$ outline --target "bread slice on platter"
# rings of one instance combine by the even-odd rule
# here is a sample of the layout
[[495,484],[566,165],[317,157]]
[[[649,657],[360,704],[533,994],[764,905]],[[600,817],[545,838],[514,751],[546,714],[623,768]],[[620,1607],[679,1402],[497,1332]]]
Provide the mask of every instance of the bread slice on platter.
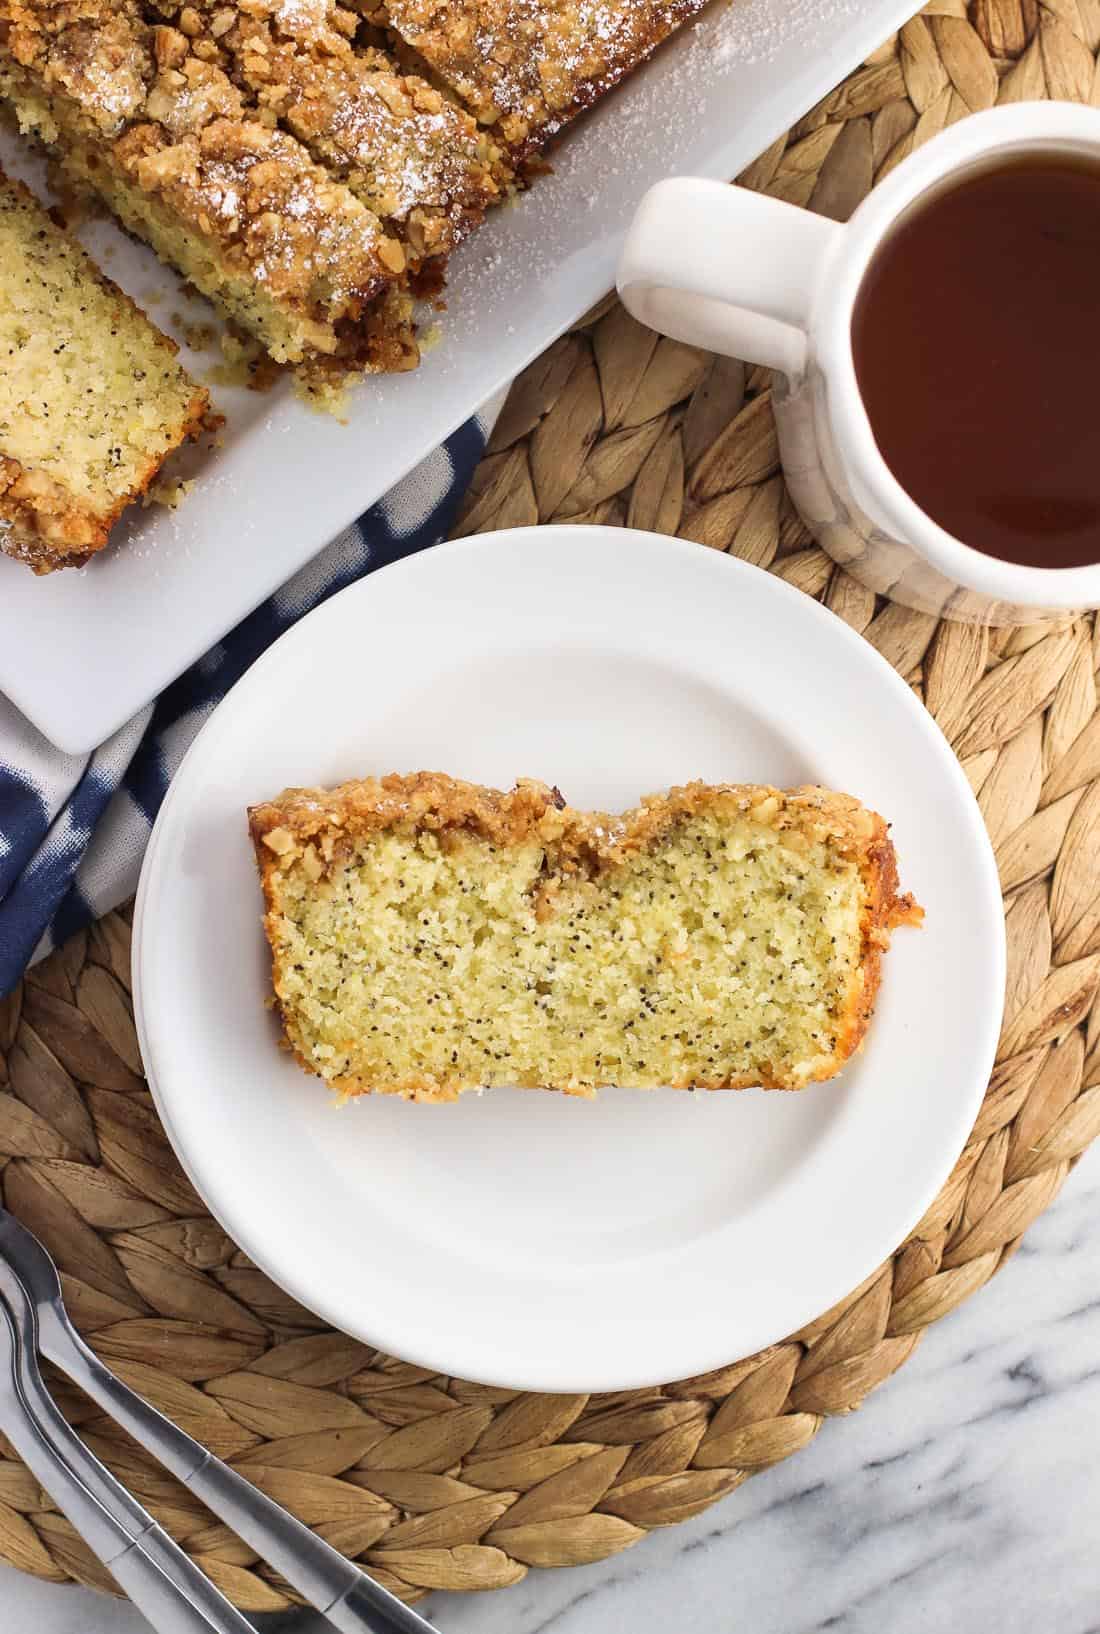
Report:
[[208,395],[178,364],[176,347],[100,270],[23,185],[0,174],[0,340],[5,364],[0,380],[0,550],[41,574],[84,563],[105,545],[112,525],[128,504],[145,493],[169,453],[202,430],[211,410]]

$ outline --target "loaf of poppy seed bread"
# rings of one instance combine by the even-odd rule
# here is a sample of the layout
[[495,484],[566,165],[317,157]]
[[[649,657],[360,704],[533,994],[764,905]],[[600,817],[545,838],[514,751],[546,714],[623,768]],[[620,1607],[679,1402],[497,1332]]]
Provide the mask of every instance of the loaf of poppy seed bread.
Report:
[[275,1000],[290,1051],[343,1097],[376,1092],[443,1102],[470,1088],[513,1085],[590,1095],[599,1087],[796,1088],[836,1074],[864,1038],[879,983],[881,955],[894,925],[922,918],[911,898],[899,894],[894,851],[884,820],[849,797],[810,787],[785,793],[766,786],[693,784],[650,798],[622,817],[576,810],[543,783],[521,782],[508,794],[425,772],[349,783],[332,790],[290,789],[248,814],[265,900]]
[[325,360],[343,370],[398,370],[416,363],[404,247],[345,185],[316,163],[293,134],[263,120],[217,63],[189,54],[176,67],[172,41],[146,20],[133,0],[0,0],[0,94],[10,102],[22,130],[54,151],[70,184],[99,196],[122,222],[282,362],[319,365]]
[[567,122],[606,93],[703,4],[703,0],[447,0],[202,0],[0,0],[0,99],[9,103],[23,132],[50,150],[70,186],[100,198],[122,223],[318,394],[362,373],[403,371],[419,361],[414,303],[441,296],[448,254],[481,222],[488,207],[514,195],[542,167],[538,155]]

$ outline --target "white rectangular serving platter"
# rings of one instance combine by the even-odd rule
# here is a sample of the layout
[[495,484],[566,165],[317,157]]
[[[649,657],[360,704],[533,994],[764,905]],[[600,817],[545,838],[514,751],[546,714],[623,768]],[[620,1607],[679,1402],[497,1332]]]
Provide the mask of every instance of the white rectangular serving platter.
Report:
[[[96,747],[348,524],[613,286],[619,244],[637,201],[652,182],[673,173],[731,179],[913,13],[915,0],[726,0],[685,28],[565,137],[553,155],[554,170],[514,207],[502,210],[453,258],[441,339],[412,374],[369,381],[357,389],[346,425],[303,405],[285,381],[265,395],[211,384],[212,395],[227,421],[220,447],[205,458],[194,487],[176,511],[152,505],[122,523],[108,551],[86,568],[41,578],[0,555],[0,689],[56,746],[76,755]],[[181,325],[210,321],[209,308],[184,296],[177,278],[105,221],[92,221],[81,235],[112,277],[182,342]],[[0,163],[44,192],[44,169],[12,135],[0,135]],[[210,372],[214,356],[183,351],[199,379]]]

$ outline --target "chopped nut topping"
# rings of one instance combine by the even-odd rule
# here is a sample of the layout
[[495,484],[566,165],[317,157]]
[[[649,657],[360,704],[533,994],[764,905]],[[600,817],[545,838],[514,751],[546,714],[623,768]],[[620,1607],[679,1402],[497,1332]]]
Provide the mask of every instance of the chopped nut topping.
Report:
[[189,48],[187,38],[179,30],[162,25],[153,28],[154,54],[158,65],[162,68],[179,68],[187,56]]

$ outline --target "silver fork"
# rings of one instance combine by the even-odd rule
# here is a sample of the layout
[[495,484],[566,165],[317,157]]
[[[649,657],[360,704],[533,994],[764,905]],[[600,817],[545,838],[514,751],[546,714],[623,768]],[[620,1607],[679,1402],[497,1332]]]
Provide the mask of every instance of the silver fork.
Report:
[[42,1380],[36,1358],[7,1303],[0,1299],[0,1423],[24,1462],[131,1600],[161,1634],[254,1634],[252,1626],[100,1463],[60,1415]]
[[[41,1242],[5,1209],[0,1206],[0,1295],[7,1302],[24,1348],[47,1357],[281,1575],[343,1634],[438,1634],[431,1624],[376,1582],[126,1386],[92,1352],[74,1328],[65,1308],[57,1268]],[[69,1431],[77,1446],[107,1474],[83,1443]],[[140,1514],[150,1519],[131,1498]]]

